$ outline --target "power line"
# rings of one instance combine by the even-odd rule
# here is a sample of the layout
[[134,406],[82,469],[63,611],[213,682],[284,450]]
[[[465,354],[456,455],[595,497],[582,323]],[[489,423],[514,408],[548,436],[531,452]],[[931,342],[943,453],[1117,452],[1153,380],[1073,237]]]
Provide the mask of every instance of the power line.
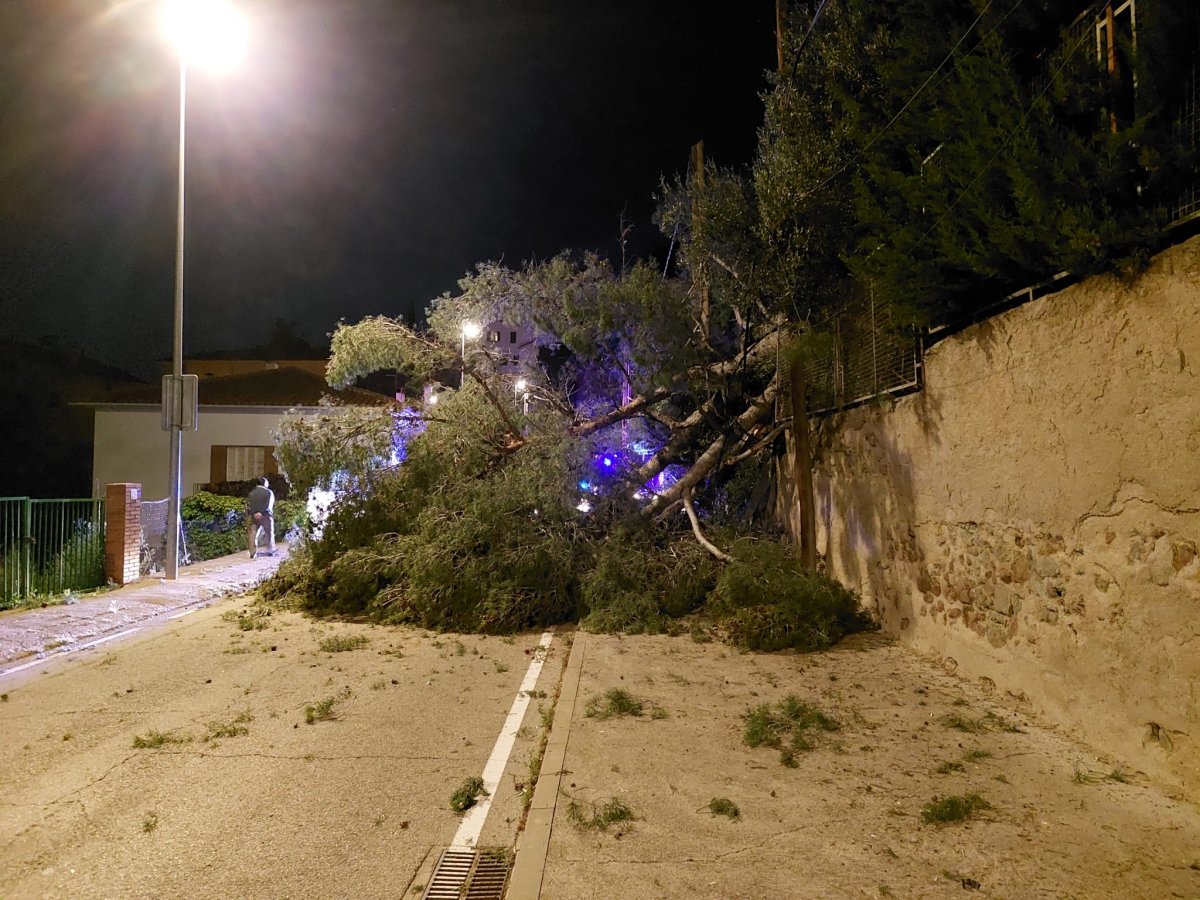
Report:
[[828,0],[822,0],[819,5],[807,30],[798,47],[792,56],[791,67],[794,67],[805,47],[819,20]]
[[[813,195],[844,174],[861,160],[864,154],[876,144],[912,105],[953,57],[959,48],[988,12],[994,0],[990,0],[987,4],[954,45],[946,56],[902,106],[900,110],[875,134],[867,144],[857,150],[851,159],[803,194],[804,198]],[[993,33],[1025,0],[1016,0],[1016,2],[999,22],[986,33]],[[983,37],[965,54],[964,58],[974,52],[983,42]]]
[[1024,125],[1038,100],[1046,93],[1059,77],[1083,42],[1091,36],[1089,32],[1084,31],[1079,39],[1063,56],[1062,62],[1047,81],[1045,85],[1032,99],[1022,112],[1018,128],[1013,129],[1009,136],[976,173],[972,179],[958,193],[946,209],[939,214],[939,219],[928,228],[913,245],[913,249],[920,246],[941,223],[943,217],[955,209],[958,204],[983,176],[1003,151],[1007,149],[1020,133],[1020,127]]

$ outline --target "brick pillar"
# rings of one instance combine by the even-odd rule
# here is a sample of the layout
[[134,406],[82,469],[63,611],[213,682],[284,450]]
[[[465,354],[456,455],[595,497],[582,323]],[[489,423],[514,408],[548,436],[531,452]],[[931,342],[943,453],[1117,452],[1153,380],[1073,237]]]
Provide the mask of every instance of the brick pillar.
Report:
[[117,483],[106,485],[106,527],[105,572],[106,578],[120,586],[139,580],[140,575],[141,485],[136,483]]

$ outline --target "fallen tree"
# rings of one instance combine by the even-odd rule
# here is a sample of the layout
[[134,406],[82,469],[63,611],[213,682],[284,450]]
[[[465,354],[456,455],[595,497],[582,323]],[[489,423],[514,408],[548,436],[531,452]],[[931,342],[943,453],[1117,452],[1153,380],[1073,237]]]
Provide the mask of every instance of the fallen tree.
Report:
[[[267,592],[316,610],[360,613],[442,629],[502,632],[579,618],[592,627],[635,631],[672,629],[678,617],[694,613],[714,628],[739,621],[738,642],[755,647],[761,638],[745,622],[771,622],[772,646],[821,647],[865,623],[851,593],[799,567],[772,529],[774,457],[782,451],[786,348],[795,331],[761,302],[740,309],[734,296],[709,293],[704,329],[687,279],[666,279],[644,264],[619,273],[595,257],[562,257],[514,270],[488,263],[460,283],[461,293],[433,301],[424,331],[384,316],[338,326],[327,378],[335,387],[382,369],[398,371],[417,383],[434,385],[437,398],[420,409],[363,412],[331,409],[325,417],[289,417],[281,427],[278,456],[294,487],[335,489],[339,495],[322,535],[280,570]],[[514,371],[510,359],[461,337],[466,321],[523,329],[539,352]]]

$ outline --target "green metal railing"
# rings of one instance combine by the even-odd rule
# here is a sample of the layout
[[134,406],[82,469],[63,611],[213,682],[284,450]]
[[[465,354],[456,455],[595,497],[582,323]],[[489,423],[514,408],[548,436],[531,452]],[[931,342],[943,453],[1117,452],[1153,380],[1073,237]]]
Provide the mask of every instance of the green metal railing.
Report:
[[103,499],[33,499],[26,497],[0,498],[0,606],[6,606],[28,596],[57,594],[70,590],[85,590],[104,584],[104,554],[105,546],[104,503]]

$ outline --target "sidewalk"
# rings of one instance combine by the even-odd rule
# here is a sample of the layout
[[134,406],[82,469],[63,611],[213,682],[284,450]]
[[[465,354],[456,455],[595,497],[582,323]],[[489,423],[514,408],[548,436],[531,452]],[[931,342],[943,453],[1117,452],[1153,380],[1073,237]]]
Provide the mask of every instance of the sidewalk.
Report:
[[[1051,730],[1015,699],[946,672],[901,643],[874,634],[853,636],[823,654],[742,654],[727,646],[681,638],[576,633],[537,787],[517,853],[507,900],[594,898],[704,898],[961,897],[965,889],[996,897],[1065,896],[1096,898],[1200,896],[1200,809],[1161,790],[1141,775]],[[813,727],[795,744],[785,735],[782,750],[747,746],[747,715],[766,704],[776,711],[789,694],[833,720],[830,730]],[[973,797],[974,813],[959,822],[926,813],[937,800]],[[643,705],[641,714],[603,717],[605,694],[621,690]]]
[[81,597],[78,602],[34,609],[17,609],[0,612],[0,675],[7,674],[31,658],[42,659],[74,651],[177,613],[206,605],[227,594],[245,591],[269,576],[287,555],[287,544],[279,543],[277,556],[252,559],[242,552],[183,567],[174,583],[155,575],[110,591]]

